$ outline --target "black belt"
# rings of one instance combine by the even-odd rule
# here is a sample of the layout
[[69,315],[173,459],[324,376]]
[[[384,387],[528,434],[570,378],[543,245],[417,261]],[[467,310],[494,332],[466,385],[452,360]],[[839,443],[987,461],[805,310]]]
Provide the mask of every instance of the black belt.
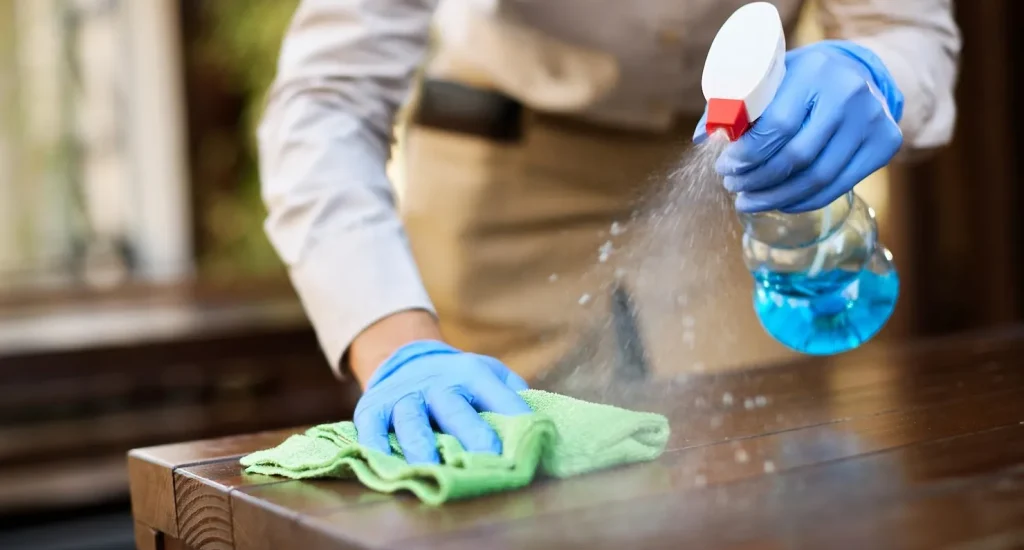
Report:
[[412,116],[412,123],[420,126],[476,136],[502,142],[512,142],[519,141],[523,134],[524,107],[519,101],[499,92],[475,88],[456,82],[431,79],[426,79],[423,83],[418,101]]
[[[497,142],[516,142],[522,139],[524,131],[524,122],[528,114],[532,121],[574,132],[590,135],[603,135],[616,138],[664,140],[665,132],[605,125],[585,120],[570,114],[560,114],[531,111],[516,99],[497,91],[477,88],[456,82],[429,78],[424,80],[417,103],[412,113],[411,122],[419,126],[474,136]],[[697,122],[696,118],[679,118],[669,133],[690,132]]]

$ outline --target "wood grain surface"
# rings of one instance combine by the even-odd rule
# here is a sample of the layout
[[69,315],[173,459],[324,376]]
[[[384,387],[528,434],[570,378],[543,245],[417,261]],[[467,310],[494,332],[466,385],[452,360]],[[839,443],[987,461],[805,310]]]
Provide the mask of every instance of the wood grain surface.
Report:
[[180,540],[194,550],[231,549],[248,550],[382,548],[422,549],[589,548],[1019,548],[1024,542],[1024,327],[1001,332],[862,350],[836,358],[808,360],[749,372],[654,380],[581,390],[575,396],[666,414],[674,430],[665,454],[655,462],[617,468],[565,480],[539,480],[527,489],[430,508],[407,495],[377,495],[350,481],[294,481],[243,474],[237,459],[245,453],[276,444],[299,429],[133,451],[130,460],[136,521]]

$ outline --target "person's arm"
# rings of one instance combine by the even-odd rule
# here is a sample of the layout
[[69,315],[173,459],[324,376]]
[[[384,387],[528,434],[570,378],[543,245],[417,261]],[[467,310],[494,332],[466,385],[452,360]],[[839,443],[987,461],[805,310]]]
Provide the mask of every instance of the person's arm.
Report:
[[[736,195],[735,206],[744,213],[777,210],[790,214],[820,209],[852,190],[860,182],[901,154],[916,156],[950,142],[955,120],[954,88],[960,43],[958,30],[952,19],[951,0],[821,0],[819,11],[827,39],[786,52],[786,73],[774,98],[751,128],[726,148],[716,162],[716,171],[722,176],[725,188]],[[699,123],[693,138],[697,141],[707,138]]]
[[911,151],[930,150],[947,144],[951,139],[956,117],[954,93],[961,43],[960,33],[953,16],[953,0],[820,0],[819,19],[828,38],[849,40],[870,50],[882,60],[904,97],[903,115],[900,122],[905,148]]
[[394,116],[408,92],[414,74],[425,53],[434,0],[302,0],[283,44],[277,75],[259,132],[263,193],[269,213],[265,228],[276,250],[288,266],[291,277],[332,367],[341,375],[341,362],[347,351],[349,366],[364,388],[353,417],[361,444],[383,453],[390,453],[389,433],[394,432],[407,462],[439,462],[432,423],[457,438],[468,451],[500,453],[503,447],[494,430],[478,415],[479,410],[511,415],[529,413],[531,409],[516,392],[527,389],[526,383],[496,359],[456,350],[442,342],[431,304],[421,281],[395,208],[393,192],[385,173]]
[[341,359],[348,350],[351,369],[364,385],[373,369],[402,344],[418,339],[439,338],[431,303],[423,287],[395,207],[392,188],[384,170],[390,151],[393,117],[408,94],[415,71],[423,60],[435,0],[303,0],[298,7],[282,45],[276,78],[272,86],[258,133],[263,198],[269,213],[264,229],[284,262],[330,364],[341,376]]

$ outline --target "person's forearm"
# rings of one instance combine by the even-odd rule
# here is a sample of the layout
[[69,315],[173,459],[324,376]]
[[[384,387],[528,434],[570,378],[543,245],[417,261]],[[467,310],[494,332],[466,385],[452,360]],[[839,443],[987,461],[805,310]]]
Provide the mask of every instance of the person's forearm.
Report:
[[422,340],[443,340],[437,321],[431,313],[421,310],[411,310],[397,313],[381,319],[360,333],[350,346],[347,358],[349,368],[360,384],[364,388],[375,370],[389,357],[402,347],[412,342]]
[[[395,111],[407,96],[411,80],[424,55],[435,0],[376,0],[372,2],[342,2],[335,0],[301,0],[282,46],[278,69],[259,128],[261,191],[268,213],[265,229],[270,241],[286,266],[330,366],[342,380],[350,369],[342,369],[342,359],[357,336],[367,332],[366,342],[390,342],[394,337],[382,338],[380,328],[368,329],[374,322],[406,311],[432,310],[397,212],[392,187],[385,172]],[[387,346],[366,344],[357,354],[359,369],[365,371],[383,351]],[[381,322],[384,329],[394,324]]]

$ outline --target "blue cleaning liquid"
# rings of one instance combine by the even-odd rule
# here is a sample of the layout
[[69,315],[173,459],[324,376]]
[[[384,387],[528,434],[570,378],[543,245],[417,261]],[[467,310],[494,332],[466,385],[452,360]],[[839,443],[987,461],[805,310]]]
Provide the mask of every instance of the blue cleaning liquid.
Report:
[[836,269],[811,278],[802,273],[777,273],[766,270],[755,272],[754,308],[764,329],[782,344],[799,352],[815,355],[831,355],[851,350],[858,347],[878,333],[891,316],[899,294],[899,279],[895,268],[880,273],[867,269],[857,272]]

